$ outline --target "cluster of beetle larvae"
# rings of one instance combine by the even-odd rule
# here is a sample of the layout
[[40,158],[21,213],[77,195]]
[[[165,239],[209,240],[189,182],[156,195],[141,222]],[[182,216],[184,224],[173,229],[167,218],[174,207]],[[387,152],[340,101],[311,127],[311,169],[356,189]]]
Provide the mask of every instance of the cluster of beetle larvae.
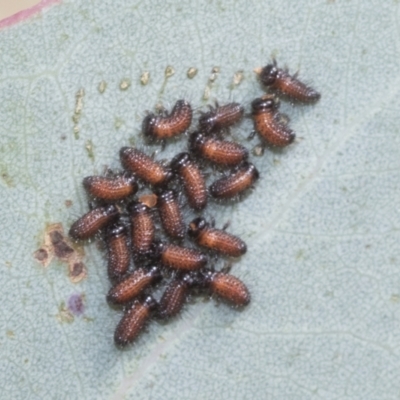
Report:
[[[239,103],[231,103],[222,106],[210,107],[209,112],[201,113],[196,131],[189,134],[188,151],[176,155],[169,164],[161,163],[134,147],[122,147],[119,153],[124,172],[85,177],[83,185],[89,195],[96,200],[95,206],[72,225],[68,234],[75,240],[86,240],[93,237],[101,231],[104,236],[108,254],[108,275],[112,285],[107,295],[108,303],[124,307],[124,314],[115,331],[114,339],[117,346],[125,346],[134,340],[151,317],[167,319],[178,314],[191,291],[201,292],[205,290],[237,307],[242,307],[250,303],[250,294],[244,283],[226,270],[217,271],[205,266],[219,255],[237,258],[246,253],[247,247],[244,241],[222,229],[216,229],[213,224],[199,216],[191,221],[187,228],[183,219],[180,192],[185,192],[188,206],[196,212],[204,211],[210,196],[222,204],[230,199],[239,198],[254,185],[259,176],[257,169],[248,160],[248,150],[237,142],[224,140],[223,133],[244,118],[244,109]],[[262,97],[255,99],[251,104],[254,129],[266,146],[285,147],[294,141],[295,134],[283,121],[278,111],[279,103],[276,94],[298,102],[313,103],[319,99],[319,93],[278,67],[275,62],[259,70],[259,78],[267,93]],[[193,110],[186,100],[178,100],[170,113],[147,114],[142,125],[143,135],[151,142],[163,142],[188,132],[192,124]],[[202,167],[205,163],[228,171],[207,188]],[[150,294],[151,287],[166,277],[170,278],[159,301],[155,300]],[[157,236],[159,223],[170,241],[160,240]],[[186,235],[204,251],[183,244]],[[152,190],[133,199],[139,190],[139,184]],[[131,258],[138,268],[130,270]]]

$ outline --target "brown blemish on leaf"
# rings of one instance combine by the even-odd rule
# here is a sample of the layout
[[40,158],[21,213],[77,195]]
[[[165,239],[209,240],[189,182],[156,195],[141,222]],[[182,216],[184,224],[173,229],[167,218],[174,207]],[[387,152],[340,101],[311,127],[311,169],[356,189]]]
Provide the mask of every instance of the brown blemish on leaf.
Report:
[[73,203],[72,200],[65,200],[65,207],[69,208],[71,207]]
[[50,240],[53,247],[55,256],[58,258],[62,260],[68,260],[68,259],[74,251],[72,247],[70,246],[65,242],[64,235],[58,231],[50,231],[49,234]]
[[87,271],[85,266],[83,262],[79,261],[69,262],[69,277],[72,283],[77,283],[86,278],[87,276]]
[[14,339],[15,338],[15,334],[14,331],[10,330],[8,330],[7,329],[6,334],[10,339]]
[[48,263],[49,255],[48,251],[44,248],[39,248],[41,249],[36,250],[33,255],[34,255],[34,258],[45,267],[47,267]]
[[59,307],[59,312],[55,315],[56,319],[61,323],[71,323],[74,321],[74,317],[72,313],[66,307],[64,302],[61,302],[61,303]]
[[69,240],[68,236],[65,235],[63,227],[61,223],[56,223],[47,226],[44,235],[44,241],[40,248],[33,253],[33,257],[45,268],[49,265],[53,258],[57,259],[68,264],[68,275],[72,283],[76,283],[87,277],[86,267],[82,261],[84,255],[82,247],[77,246]]

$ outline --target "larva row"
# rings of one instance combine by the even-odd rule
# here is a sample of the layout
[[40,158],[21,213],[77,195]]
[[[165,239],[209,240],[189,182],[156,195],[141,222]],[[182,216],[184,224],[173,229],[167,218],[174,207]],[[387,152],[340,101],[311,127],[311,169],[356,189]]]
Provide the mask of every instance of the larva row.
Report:
[[[133,341],[151,317],[166,319],[179,314],[189,294],[206,292],[220,297],[236,307],[241,307],[250,303],[250,294],[244,283],[229,273],[208,268],[211,259],[215,261],[217,257],[239,258],[247,252],[247,245],[243,240],[221,229],[217,229],[202,216],[197,216],[186,224],[179,192],[185,193],[188,206],[197,213],[206,209],[210,199],[215,199],[221,204],[230,199],[240,199],[242,195],[254,186],[259,177],[259,172],[249,160],[249,152],[243,145],[225,139],[223,134],[243,120],[245,114],[243,106],[237,103],[230,103],[221,106],[211,107],[208,112],[201,113],[194,131],[189,134],[187,151],[174,156],[168,164],[160,163],[135,147],[122,147],[118,153],[124,172],[102,176],[87,176],[82,183],[89,196],[97,202],[96,206],[71,225],[69,233],[74,240],[87,240],[102,232],[107,246],[107,266],[108,276],[112,285],[106,297],[109,304],[124,307],[124,314],[115,331],[114,339],[117,346],[124,346]],[[301,102],[312,103],[319,99],[320,95],[284,70],[278,68],[275,62],[261,69],[258,79],[269,92],[251,103],[251,116],[255,130],[265,146],[285,147],[295,140],[295,133],[283,122],[279,112],[279,101],[276,94]],[[145,140],[162,144],[189,131],[192,125],[193,113],[191,105],[186,100],[178,100],[170,112],[164,111],[146,116],[142,124],[142,132]],[[207,163],[228,170],[224,175],[207,186],[203,168]],[[154,300],[153,288],[163,283],[172,272],[172,278],[165,285],[163,293],[158,301]],[[143,187],[150,187],[153,193],[141,195]],[[194,243],[199,249],[191,247],[186,241]],[[168,240],[159,238],[162,231]],[[137,268],[131,268],[132,259]]]

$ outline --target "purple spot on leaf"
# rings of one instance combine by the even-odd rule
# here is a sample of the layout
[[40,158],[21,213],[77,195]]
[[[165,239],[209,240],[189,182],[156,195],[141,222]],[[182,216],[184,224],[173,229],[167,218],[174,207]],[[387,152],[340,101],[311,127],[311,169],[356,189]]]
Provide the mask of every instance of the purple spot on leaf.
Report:
[[83,299],[81,294],[74,294],[69,297],[68,302],[68,308],[74,315],[78,316],[83,314],[84,310],[84,306]]

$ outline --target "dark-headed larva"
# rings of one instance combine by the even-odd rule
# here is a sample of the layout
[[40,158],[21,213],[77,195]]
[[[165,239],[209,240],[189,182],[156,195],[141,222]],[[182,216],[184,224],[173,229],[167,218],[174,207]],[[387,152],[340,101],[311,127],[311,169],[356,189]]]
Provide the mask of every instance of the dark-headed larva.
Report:
[[186,131],[190,127],[192,119],[192,109],[189,103],[184,100],[178,100],[169,115],[165,116],[150,114],[146,116],[142,124],[142,132],[148,137],[154,140],[163,140],[178,136]]
[[308,103],[312,103],[318,101],[321,96],[316,90],[305,84],[297,78],[297,74],[293,75],[290,75],[287,70],[278,68],[275,59],[273,64],[269,64],[262,69],[259,78],[262,83],[269,88],[270,88],[297,101]]

